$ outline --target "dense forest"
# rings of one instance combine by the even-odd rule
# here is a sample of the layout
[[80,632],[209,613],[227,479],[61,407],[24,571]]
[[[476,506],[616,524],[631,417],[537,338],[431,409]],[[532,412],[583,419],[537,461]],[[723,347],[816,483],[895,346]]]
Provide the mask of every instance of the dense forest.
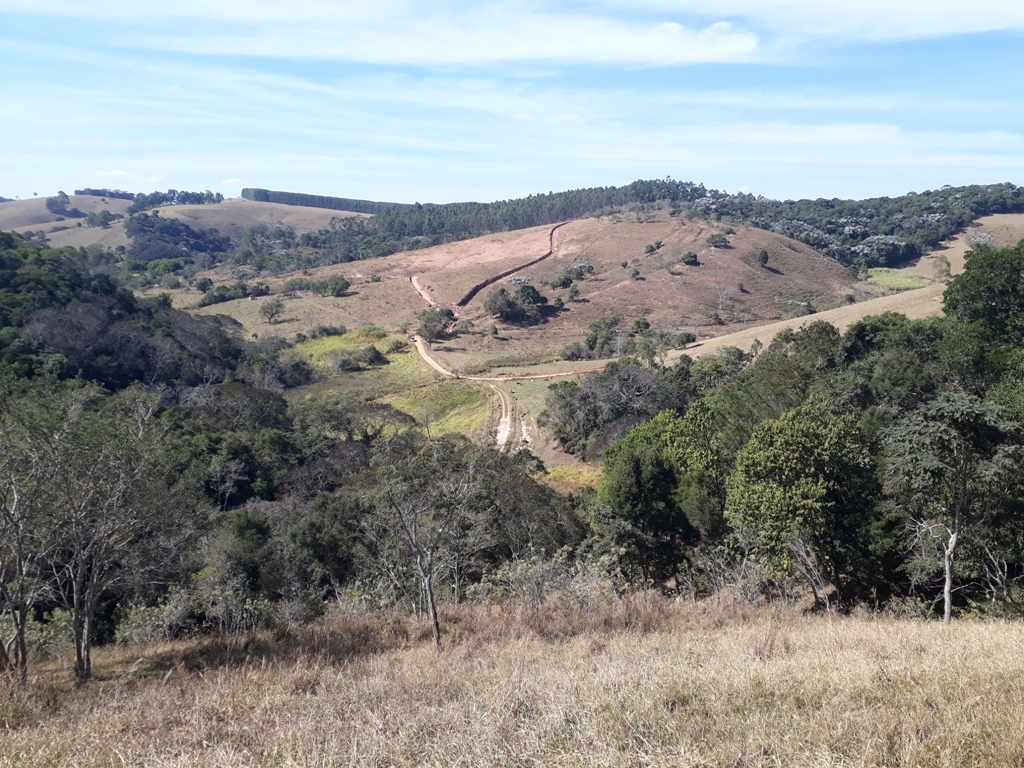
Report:
[[1024,245],[1004,250],[977,249],[946,290],[946,318],[914,321],[892,314],[864,319],[842,334],[823,322],[784,334],[755,354],[732,351],[665,367],[654,358],[621,360],[579,382],[551,386],[546,419],[565,449],[605,464],[600,488],[564,497],[544,484],[544,467],[528,452],[508,455],[458,437],[435,438],[403,412],[341,392],[289,403],[284,395],[318,375],[286,342],[244,340],[232,321],[175,312],[165,298],[139,300],[92,270],[79,251],[46,249],[17,235],[3,234],[0,248],[0,666],[24,672],[32,651],[59,635],[73,639],[78,676],[91,675],[91,644],[232,631],[313,620],[333,598],[426,611],[440,641],[437,602],[488,599],[565,582],[574,572],[597,572],[621,591],[652,589],[698,597],[724,590],[750,602],[812,595],[821,609],[846,610],[857,605],[909,615],[1020,614],[1024,568],[1024,477],[1021,472],[1024,411]]

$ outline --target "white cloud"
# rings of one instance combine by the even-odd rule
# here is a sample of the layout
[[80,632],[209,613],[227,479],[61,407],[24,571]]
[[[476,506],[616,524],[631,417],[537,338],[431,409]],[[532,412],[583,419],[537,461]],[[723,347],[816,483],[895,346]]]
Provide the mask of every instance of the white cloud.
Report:
[[242,179],[233,177],[221,181],[221,186],[230,188],[242,186]]
[[142,177],[138,174],[119,169],[115,169],[111,170],[100,170],[95,172],[96,176],[104,178],[131,179],[138,179]]
[[150,35],[137,38],[137,45],[206,54],[227,54],[281,58],[341,60],[379,64],[429,66],[470,65],[497,62],[549,61],[656,66],[747,60],[757,49],[757,37],[721,21],[702,28],[689,28],[673,22],[640,23],[578,15],[524,15],[499,11],[480,16],[461,16],[395,20],[390,24],[261,27],[242,33],[203,34],[192,31],[186,36]]
[[146,178],[145,181],[149,183],[157,183],[164,180],[164,175],[157,175],[151,176]]
[[758,50],[757,36],[715,18],[699,26],[685,26],[676,19],[658,15],[641,19],[564,10],[556,3],[524,5],[496,3],[449,4],[389,0],[371,5],[315,1],[287,5],[256,0],[215,3],[193,2],[138,3],[121,0],[101,0],[84,8],[80,3],[60,0],[43,4],[21,0],[0,0],[0,8],[36,15],[76,16],[108,22],[106,33],[122,45],[216,55],[246,55],[277,58],[333,60],[395,65],[442,66],[511,62],[552,62],[621,64],[651,66],[747,60]]
[[775,30],[781,36],[790,38],[827,37],[881,41],[955,35],[979,32],[1024,30],[1024,4],[1013,0],[975,0],[969,3],[962,0],[860,0],[839,2],[824,0],[606,0],[606,7],[643,8],[661,13],[694,15],[712,19],[741,19],[744,24]]

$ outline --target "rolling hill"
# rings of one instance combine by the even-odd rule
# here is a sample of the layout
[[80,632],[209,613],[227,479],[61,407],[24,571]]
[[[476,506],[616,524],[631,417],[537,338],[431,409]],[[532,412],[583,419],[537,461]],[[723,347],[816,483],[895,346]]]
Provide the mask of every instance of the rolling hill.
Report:
[[[299,234],[328,227],[332,218],[343,218],[362,214],[271,203],[260,203],[233,197],[217,204],[164,206],[157,209],[164,218],[179,219],[195,229],[213,229],[237,241],[245,228],[257,224],[292,227]],[[0,229],[22,232],[45,232],[50,247],[87,247],[97,245],[110,249],[119,245],[127,247],[130,241],[124,231],[123,221],[115,221],[105,228],[87,226],[83,221],[59,216],[47,210],[44,198],[0,203]],[[116,199],[107,199],[86,195],[70,195],[71,206],[87,214],[105,209],[114,214],[124,214],[131,201]]]

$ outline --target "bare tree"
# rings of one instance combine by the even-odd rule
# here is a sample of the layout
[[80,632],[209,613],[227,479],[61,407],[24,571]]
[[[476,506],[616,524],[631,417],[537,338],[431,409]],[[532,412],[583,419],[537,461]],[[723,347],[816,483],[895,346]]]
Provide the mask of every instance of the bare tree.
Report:
[[179,532],[189,529],[173,513],[179,511],[161,476],[162,465],[161,432],[155,417],[154,394],[138,386],[110,399],[94,388],[84,387],[68,392],[54,404],[66,428],[60,441],[50,446],[46,459],[60,481],[54,484],[49,515],[55,543],[47,559],[56,580],[57,594],[71,614],[75,648],[75,674],[81,678],[91,677],[91,643],[100,595],[153,575],[173,550]]
[[47,458],[50,444],[62,439],[62,425],[43,398],[6,399],[0,415],[0,610],[5,611],[11,619],[13,635],[6,639],[0,638],[0,669],[14,670],[23,683],[27,680],[27,652],[26,631],[31,609],[51,593],[51,581],[46,576],[47,557],[52,547],[52,538],[46,515],[54,485],[58,480]]
[[460,524],[471,510],[473,497],[479,489],[478,467],[472,451],[469,456],[448,441],[427,441],[412,447],[406,441],[396,440],[381,444],[375,459],[380,471],[381,479],[374,500],[379,513],[403,542],[413,562],[429,615],[436,645],[440,647],[442,641],[435,589],[435,579]]

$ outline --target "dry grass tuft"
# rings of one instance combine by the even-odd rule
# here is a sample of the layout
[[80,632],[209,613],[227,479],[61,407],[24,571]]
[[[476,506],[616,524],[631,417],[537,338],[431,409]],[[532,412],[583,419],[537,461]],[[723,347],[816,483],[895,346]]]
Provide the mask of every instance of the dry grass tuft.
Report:
[[448,643],[438,653],[415,620],[395,614],[343,616],[294,632],[133,648],[106,648],[96,654],[102,677],[76,689],[65,671],[43,671],[25,691],[11,685],[0,690],[0,766],[379,766],[539,766],[1024,766],[1024,726],[1015,706],[1024,696],[1024,626],[1007,622],[962,622],[952,626],[881,618],[808,616],[795,612],[713,607],[639,595],[577,609],[448,606],[444,615]]

